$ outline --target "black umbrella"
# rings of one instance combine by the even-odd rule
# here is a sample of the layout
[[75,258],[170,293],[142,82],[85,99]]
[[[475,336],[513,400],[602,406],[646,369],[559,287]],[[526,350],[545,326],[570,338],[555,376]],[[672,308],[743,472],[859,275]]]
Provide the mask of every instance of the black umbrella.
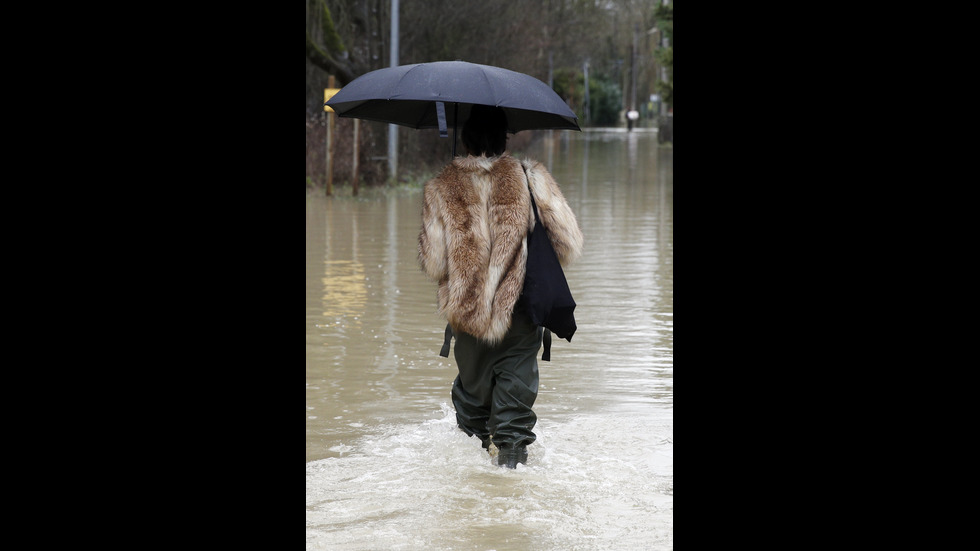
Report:
[[497,67],[460,61],[442,61],[398,66],[372,71],[357,78],[345,86],[326,103],[340,116],[398,124],[418,129],[439,128],[441,136],[447,136],[447,126],[468,120],[471,105],[478,104],[502,107],[506,114],[510,133],[532,129],[567,129],[580,130],[576,115],[548,85],[529,75]]

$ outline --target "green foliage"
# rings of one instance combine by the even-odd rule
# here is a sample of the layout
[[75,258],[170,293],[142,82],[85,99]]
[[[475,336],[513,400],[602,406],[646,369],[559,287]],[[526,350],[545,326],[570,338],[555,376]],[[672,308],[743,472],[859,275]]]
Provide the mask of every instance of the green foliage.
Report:
[[346,49],[340,37],[335,28],[329,8],[322,0],[318,0],[322,5],[322,11],[323,15],[321,23],[322,25],[324,44],[332,54],[337,54],[345,51]]
[[[589,82],[589,111],[590,117],[589,124],[594,125],[607,126],[617,124],[622,107],[622,91],[617,83],[601,75],[597,76],[590,75]],[[582,71],[568,68],[561,68],[556,70],[553,77],[554,89],[570,106],[579,118],[580,125],[585,123],[585,111],[584,107],[585,97],[584,76]]]
[[610,126],[617,124],[622,106],[622,93],[618,84],[609,80],[590,77],[590,113],[593,125]]
[[583,77],[582,73],[573,69],[563,67],[555,70],[553,76],[553,88],[580,117],[582,116],[578,112],[584,99],[583,84]]
[[668,80],[665,82],[659,79],[656,82],[657,93],[662,97],[665,104],[672,108],[673,104],[672,94],[673,88],[672,61],[672,47],[658,49],[654,54],[657,60],[666,70]]
[[660,3],[654,11],[656,25],[667,40],[668,47],[656,47],[653,53],[654,57],[660,65],[666,69],[667,77],[667,82],[657,79],[656,88],[666,105],[672,108],[673,104],[673,74],[672,70],[673,32],[673,3],[665,5]]
[[325,72],[336,77],[339,85],[342,86],[354,79],[356,75],[349,58],[349,54],[334,22],[330,9],[324,0],[308,0],[306,19],[306,54],[308,61]]
[[673,8],[673,4],[659,4],[654,11],[654,16],[658,27],[672,43]]

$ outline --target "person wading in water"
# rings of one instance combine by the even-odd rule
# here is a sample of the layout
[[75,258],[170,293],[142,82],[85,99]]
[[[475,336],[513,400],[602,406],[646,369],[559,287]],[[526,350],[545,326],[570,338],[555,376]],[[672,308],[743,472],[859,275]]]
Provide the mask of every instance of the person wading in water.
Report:
[[532,410],[538,391],[539,378],[537,357],[542,341],[542,328],[535,325],[519,306],[527,258],[527,235],[536,225],[529,190],[533,191],[539,215],[562,267],[580,257],[584,240],[576,218],[551,174],[541,163],[529,160],[519,161],[506,153],[507,129],[506,113],[499,107],[474,105],[460,137],[468,155],[457,157],[425,185],[417,259],[426,276],[438,283],[437,298],[439,313],[446,318],[456,339],[454,354],[458,369],[451,393],[459,428],[469,436],[477,436],[492,457],[494,446],[498,451],[495,464],[512,468],[528,459],[527,447],[537,439],[532,430],[538,419]]

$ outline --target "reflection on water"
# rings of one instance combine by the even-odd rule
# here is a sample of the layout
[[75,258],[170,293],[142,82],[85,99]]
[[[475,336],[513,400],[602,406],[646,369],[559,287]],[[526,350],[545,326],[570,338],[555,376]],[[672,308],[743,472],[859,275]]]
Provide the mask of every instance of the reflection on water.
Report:
[[351,260],[326,260],[325,277],[321,278],[324,291],[323,302],[325,310],[322,314],[324,318],[339,317],[349,314],[357,313],[362,311],[366,300],[366,290],[364,278],[364,268],[361,263]]
[[449,392],[456,372],[453,359],[438,357],[445,322],[436,315],[436,285],[425,279],[415,261],[422,195],[413,190],[371,198],[307,198],[307,544],[309,549],[672,549],[672,459],[673,419],[672,258],[673,242],[672,149],[659,147],[654,132],[556,132],[553,138],[537,141],[526,154],[548,164],[577,215],[586,240],[582,258],[565,272],[577,302],[578,329],[572,342],[554,341],[551,362],[540,362],[540,392],[536,404],[538,441],[529,448],[529,464],[507,473],[492,466],[479,444],[455,429]]

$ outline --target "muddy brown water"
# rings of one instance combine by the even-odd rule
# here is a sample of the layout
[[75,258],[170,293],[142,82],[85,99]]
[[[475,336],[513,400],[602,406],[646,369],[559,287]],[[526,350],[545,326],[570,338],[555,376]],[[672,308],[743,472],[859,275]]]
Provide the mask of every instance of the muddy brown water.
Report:
[[495,467],[475,439],[468,438],[455,427],[450,392],[456,369],[452,358],[438,357],[445,323],[436,313],[435,285],[417,268],[416,249],[421,207],[421,191],[408,189],[358,197],[308,197],[306,206],[307,292],[306,379],[307,549],[544,549],[672,549],[673,365],[673,149],[658,144],[655,132],[640,131],[555,132],[514,155],[534,157],[549,166],[576,214],[586,239],[583,256],[565,272],[575,298],[578,329],[572,341],[554,340],[551,362],[540,362],[540,391],[536,404],[538,441],[529,447],[529,463],[511,471]]

